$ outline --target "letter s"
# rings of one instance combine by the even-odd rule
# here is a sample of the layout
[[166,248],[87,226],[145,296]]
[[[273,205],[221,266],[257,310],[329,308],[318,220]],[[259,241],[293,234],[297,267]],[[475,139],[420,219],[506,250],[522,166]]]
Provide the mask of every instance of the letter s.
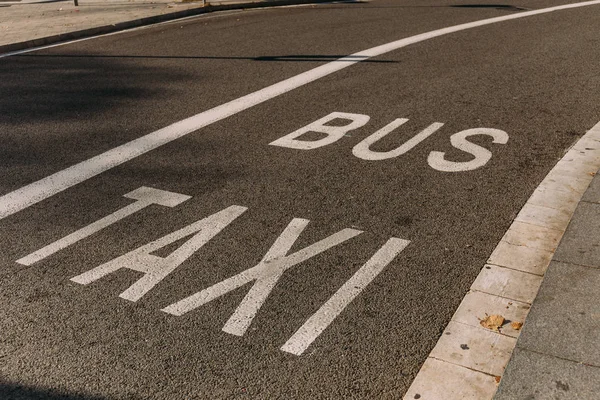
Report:
[[474,170],[483,166],[491,159],[492,153],[488,150],[467,140],[468,136],[483,135],[487,135],[493,137],[493,143],[502,144],[506,144],[509,138],[507,133],[501,130],[488,128],[475,128],[459,132],[451,136],[450,140],[452,145],[456,148],[472,155],[476,158],[467,162],[459,162],[449,161],[445,159],[445,152],[433,151],[428,156],[428,164],[433,168],[439,171],[448,172],[457,172]]

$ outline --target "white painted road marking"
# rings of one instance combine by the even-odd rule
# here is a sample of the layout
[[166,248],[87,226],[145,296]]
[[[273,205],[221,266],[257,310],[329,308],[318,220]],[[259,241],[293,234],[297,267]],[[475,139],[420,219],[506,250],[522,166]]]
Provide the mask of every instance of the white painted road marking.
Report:
[[281,348],[281,350],[297,355],[301,355],[310,345],[335,319],[345,308],[348,304],[354,300],[369,283],[379,275],[383,270],[411,241],[395,238],[390,238],[382,248],[381,248],[311,317],[298,330]]
[[[243,337],[258,312],[284,273],[291,268],[357,236],[364,232],[354,229],[343,229],[321,240],[291,254],[287,254],[296,242],[310,221],[305,219],[294,218],[277,238],[262,260],[255,266],[166,307],[162,311],[173,315],[180,316],[253,281],[252,287],[222,329],[226,333]],[[124,268],[145,274],[118,296],[134,302],[140,299],[215,236],[247,210],[248,208],[234,205],[151,242],[75,277],[70,281],[87,285]],[[315,314],[309,318],[281,349],[300,356],[306,349],[336,318],[383,270],[411,241],[398,238],[390,238]],[[189,196],[142,187],[125,195],[150,204],[156,203],[172,207],[187,200]],[[52,249],[60,249],[62,244],[69,243],[69,237],[83,237],[99,230],[105,225],[96,222],[48,247]],[[192,237],[166,257],[150,254],[192,234]],[[49,252],[40,250],[24,259],[35,259]],[[101,220],[117,221],[113,214]]]
[[[339,140],[349,132],[364,126],[370,119],[369,115],[334,112],[326,116],[270,143],[270,145],[300,150],[311,150],[331,144]],[[427,161],[430,166],[438,171],[449,172],[460,172],[473,170],[484,166],[492,157],[492,153],[487,149],[467,140],[468,137],[481,135],[492,137],[495,144],[507,144],[509,137],[507,133],[498,129],[484,128],[474,128],[455,133],[450,138],[452,146],[474,157],[470,161],[458,162],[445,160],[445,152],[433,151],[429,154]],[[410,120],[403,118],[398,118],[361,141],[352,150],[353,155],[361,159],[369,161],[378,161],[398,157],[410,151],[417,145],[439,130],[445,124],[435,122],[393,150],[385,151],[375,151],[370,149],[371,146]],[[308,132],[327,134],[324,138],[316,140],[307,140],[300,138]],[[331,126],[325,124],[336,119],[344,119],[352,121],[349,125],[338,126]]]
[[366,160],[383,160],[397,157],[406,153],[427,138],[440,129],[445,124],[436,122],[431,125],[395,149],[386,152],[376,151],[369,149],[372,145],[386,136],[394,130],[409,120],[404,118],[399,118],[369,136],[359,143],[353,148],[352,153],[357,157]]
[[475,157],[471,160],[466,162],[459,162],[449,161],[445,159],[445,153],[436,151],[430,153],[427,161],[430,166],[438,171],[451,172],[458,172],[474,170],[485,165],[491,159],[492,154],[489,150],[474,143],[468,141],[467,138],[471,136],[482,135],[491,136],[493,139],[493,143],[500,144],[507,144],[509,137],[507,133],[498,129],[482,128],[475,128],[462,131],[452,135],[450,139],[452,146]]
[[392,42],[350,55],[320,66],[209,110],[205,111],[129,142],[65,169],[0,197],[0,220],[34,204],[130,160],[204,127],[314,81],[367,59],[385,54],[403,47],[448,34],[492,24],[512,20],[558,11],[600,4],[600,0],[583,2],[563,5],[537,10],[476,21],[436,30]]
[[[118,296],[135,302],[143,296],[233,221],[247,210],[247,207],[232,206],[156,240],[71,279],[71,281],[85,285],[89,284],[109,274],[125,268],[144,273],[145,275]],[[175,250],[167,257],[161,257],[153,255],[151,253],[192,234],[195,235]]]
[[294,219],[275,242],[263,259],[257,265],[167,307],[161,310],[170,314],[180,316],[251,282],[256,281],[253,286],[224,327],[224,331],[235,335],[242,336],[251,323],[254,317],[284,272],[292,267],[305,261],[362,233],[362,231],[353,229],[344,229],[290,255],[285,255],[292,246],[309,221],[301,219]]
[[[270,143],[270,145],[295,149],[302,150],[312,150],[335,142],[340,139],[348,132],[359,128],[365,125],[371,118],[367,115],[338,112],[334,112],[308,125],[282,137]],[[315,132],[328,135],[320,140],[308,140],[297,139],[309,132]],[[351,121],[350,123],[342,126],[334,126],[325,124],[336,119],[343,119]]]
[[263,258],[261,264],[265,266],[265,272],[269,271],[262,276],[258,278],[250,290],[232,315],[222,329],[225,332],[242,337],[249,327],[257,313],[285,271],[285,269],[281,267],[273,269],[269,264],[274,262],[283,257],[284,258],[308,224],[310,220],[294,218],[278,238]]
[[153,204],[156,204],[168,207],[174,207],[191,198],[190,196],[147,187],[141,187],[123,196],[137,201],[120,209],[109,215],[54,242],[16,261],[17,263],[28,266],[41,260],[115,223]]
[[[258,312],[284,273],[289,269],[362,233],[355,229],[344,229],[291,254],[287,254],[309,223],[306,219],[294,218],[277,238],[264,257],[257,265],[167,307],[161,311],[180,316],[253,281],[255,283],[221,330],[234,335],[243,336]],[[231,206],[127,253],[75,277],[70,281],[87,285],[123,268],[141,272],[145,274],[118,297],[135,302],[140,299],[215,236],[247,210],[241,206]],[[281,349],[299,355],[327,328],[344,309],[411,241],[391,237],[388,242],[341,287],[294,335]],[[138,201],[67,236],[19,260],[21,264],[30,265],[102,229],[151,204],[158,204],[173,207],[189,199],[188,196],[145,187],[141,187],[125,195]],[[192,237],[166,257],[150,254],[192,234]]]

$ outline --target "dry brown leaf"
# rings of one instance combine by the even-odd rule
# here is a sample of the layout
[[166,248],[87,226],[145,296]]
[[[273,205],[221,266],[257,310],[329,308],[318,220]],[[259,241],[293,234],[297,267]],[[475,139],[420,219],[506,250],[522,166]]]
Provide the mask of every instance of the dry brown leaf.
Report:
[[519,330],[522,328],[523,324],[522,322],[513,322],[512,321],[511,326],[513,329],[518,331]]
[[500,315],[487,315],[484,319],[480,320],[480,325],[486,328],[494,331],[498,331],[500,327],[504,324],[505,318]]
[[499,384],[501,380],[501,377],[500,376],[496,376],[494,377],[495,379],[496,384]]

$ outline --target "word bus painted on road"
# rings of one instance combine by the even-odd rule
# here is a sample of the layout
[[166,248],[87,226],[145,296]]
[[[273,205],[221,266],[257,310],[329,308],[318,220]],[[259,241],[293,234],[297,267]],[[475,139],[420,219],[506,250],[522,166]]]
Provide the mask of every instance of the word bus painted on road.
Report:
[[[359,230],[346,228],[290,254],[292,248],[310,221],[302,218],[293,218],[258,264],[166,307],[162,311],[176,316],[180,316],[248,284],[254,283],[222,329],[226,333],[243,336],[269,295],[285,272],[307,260],[363,233]],[[246,211],[246,207],[233,205],[104,263],[70,279],[85,286],[122,269],[131,269],[143,275],[118,297],[134,302],[139,300],[219,233]],[[297,330],[280,349],[300,356],[310,345],[362,291],[408,245],[411,241],[392,237]],[[123,196],[136,201],[16,261],[22,265],[32,265],[73,244],[151,205],[174,207],[188,200],[190,196],[147,187],[141,187]],[[151,254],[184,238],[189,238],[165,258]]]
[[[369,115],[334,112],[312,123],[270,143],[270,145],[300,150],[311,150],[332,144],[342,138],[349,132],[362,127],[367,124],[370,119]],[[447,160],[444,152],[434,151],[430,152],[427,161],[430,166],[438,171],[449,172],[458,172],[474,170],[483,166],[491,159],[492,153],[487,149],[469,141],[468,137],[480,135],[491,136],[494,144],[506,144],[509,138],[508,134],[501,130],[489,128],[474,128],[455,133],[449,138],[452,146],[471,155],[474,159],[464,162],[459,162]],[[403,155],[440,129],[445,124],[435,122],[395,149],[383,152],[371,150],[371,146],[408,121],[404,118],[398,118],[369,136],[356,145],[352,151],[353,155],[361,159],[373,161],[393,158]],[[317,140],[304,140],[300,137],[310,132],[320,133],[327,136]],[[340,119],[350,121],[345,125],[326,125],[331,122]]]

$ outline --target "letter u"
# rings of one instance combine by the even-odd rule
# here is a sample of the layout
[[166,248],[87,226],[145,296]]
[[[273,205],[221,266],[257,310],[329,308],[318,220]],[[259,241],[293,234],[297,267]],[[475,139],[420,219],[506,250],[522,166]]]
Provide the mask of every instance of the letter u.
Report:
[[357,157],[366,160],[382,160],[399,156],[409,151],[443,126],[443,123],[434,123],[395,149],[385,152],[381,152],[370,150],[370,147],[376,142],[380,140],[384,137],[409,120],[400,117],[363,140],[353,148],[352,153]]

